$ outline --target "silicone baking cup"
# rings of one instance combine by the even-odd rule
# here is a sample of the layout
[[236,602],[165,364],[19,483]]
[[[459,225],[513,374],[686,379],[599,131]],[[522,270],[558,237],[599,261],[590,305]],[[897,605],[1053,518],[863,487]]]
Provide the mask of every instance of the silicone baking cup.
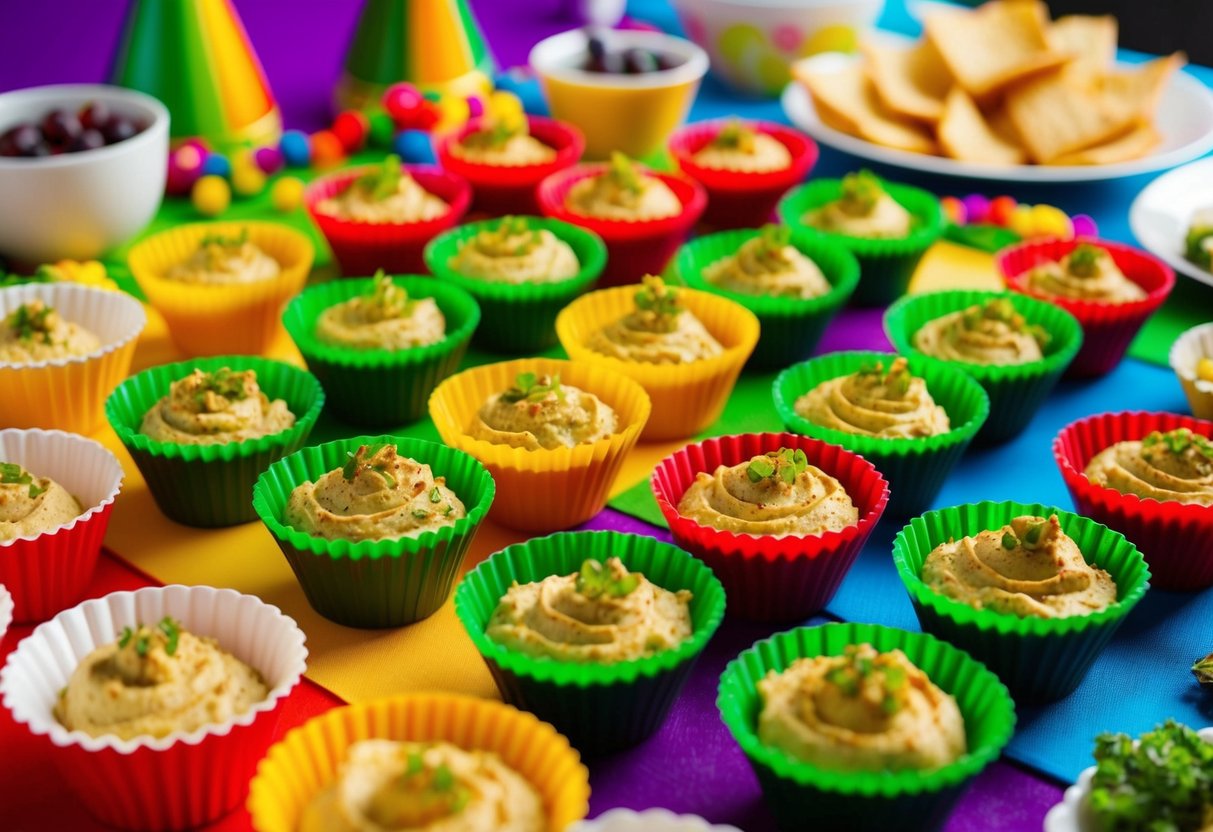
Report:
[[1142,439],[1153,431],[1167,432],[1183,426],[1205,437],[1213,437],[1213,423],[1170,413],[1121,412],[1096,415],[1073,422],[1062,429],[1054,439],[1053,454],[1077,511],[1123,534],[1137,545],[1153,573],[1153,583],[1161,589],[1191,591],[1213,586],[1213,554],[1208,544],[1213,537],[1213,506],[1143,498],[1094,483],[1085,476],[1086,467],[1095,455],[1118,442]]
[[837,179],[815,179],[791,192],[779,203],[778,212],[782,222],[793,230],[794,236],[835,241],[853,253],[859,261],[861,277],[852,299],[855,304],[862,306],[879,306],[889,304],[904,294],[923,254],[943,235],[944,219],[938,199],[923,189],[890,183],[883,183],[887,193],[913,216],[911,230],[907,236],[895,238],[868,238],[818,230],[804,223],[803,218],[806,213],[839,199],[842,194],[842,181]]
[[[628,378],[596,366],[552,359],[520,359],[471,368],[444,381],[435,391],[429,403],[430,414],[443,442],[476,458],[489,470],[499,489],[491,514],[495,522],[527,531],[547,532],[574,526],[591,518],[602,509],[613,483],[649,417],[651,406],[644,389]],[[467,432],[487,398],[513,386],[518,373],[559,374],[562,383],[592,393],[616,411],[619,431],[594,443],[568,448],[527,450],[472,437]]]
[[[131,248],[128,260],[131,272],[152,306],[164,316],[173,343],[186,355],[261,354],[268,350],[279,330],[279,319],[285,303],[303,288],[312,265],[314,251],[311,241],[301,232],[283,224],[259,221],[184,224],[148,237]],[[237,236],[246,232],[250,241],[279,263],[280,271],[276,277],[251,282],[214,285],[185,283],[165,277],[169,269],[191,258],[206,235]]]
[[[840,623],[790,630],[754,644],[728,665],[721,677],[717,702],[723,722],[746,755],[757,776],[767,804],[783,829],[811,828],[810,822],[824,823],[822,827],[887,832],[915,832],[940,828],[970,782],[997,758],[1012,736],[1016,720],[1014,705],[1007,690],[994,674],[961,650],[929,635],[869,624]],[[849,772],[831,770],[803,762],[761,742],[756,731],[762,704],[756,685],[770,672],[782,672],[800,658],[842,655],[848,645],[865,643],[883,652],[899,649],[941,689],[954,697],[964,720],[968,751],[954,763],[929,771]]]
[[[706,565],[676,547],[647,536],[597,531],[560,533],[507,547],[476,567],[461,582],[455,593],[455,611],[493,676],[504,700],[551,723],[586,755],[617,751],[641,742],[660,728],[702,651],[719,626],[725,611],[725,592]],[[691,637],[676,647],[641,659],[612,663],[578,663],[531,656],[509,649],[486,636],[486,629],[499,602],[514,583],[524,584],[578,572],[586,559],[606,560],[617,556],[630,571],[640,573],[657,586],[671,591],[690,590],[693,596],[690,605],[693,630]]]
[[547,216],[585,228],[598,234],[605,242],[608,254],[603,284],[609,286],[638,282],[645,274],[659,274],[703,213],[707,202],[706,192],[698,183],[679,175],[645,170],[645,174],[662,180],[674,193],[682,204],[682,212],[675,216],[658,219],[633,221],[610,220],[586,216],[566,209],[566,199],[572,186],[584,179],[602,174],[608,170],[608,165],[583,163],[555,173],[543,180],[536,192],[541,212]]
[[[662,460],[654,470],[650,485],[677,544],[706,562],[728,591],[730,616],[759,621],[801,621],[828,605],[884,510],[889,497],[888,484],[869,461],[841,447],[796,434],[765,433],[718,437],[691,444]],[[732,466],[783,447],[804,450],[810,464],[837,478],[858,509],[859,521],[843,530],[804,536],[769,536],[718,530],[679,514],[677,507],[699,473],[711,474],[719,465]]]
[[[1175,277],[1173,270],[1159,259],[1143,251],[1126,245],[1098,239],[1046,239],[1026,242],[998,252],[996,262],[1002,277],[1010,289],[1054,304],[1071,313],[1080,323],[1084,336],[1082,346],[1067,371],[1070,376],[1101,376],[1111,371],[1122,359],[1133,339],[1146,321],[1163,303],[1174,287]],[[1061,260],[1078,245],[1089,243],[1107,251],[1119,269],[1146,292],[1145,299],[1121,303],[1076,299],[1046,294],[1033,289],[1028,281],[1031,271],[1042,265]]]
[[525,216],[526,225],[533,230],[547,230],[572,248],[581,267],[574,277],[562,281],[513,284],[464,276],[449,266],[451,260],[468,240],[487,230],[497,228],[498,220],[468,223],[436,237],[424,250],[428,269],[442,281],[459,287],[477,299],[483,314],[483,320],[475,335],[477,345],[498,353],[531,353],[543,351],[556,343],[555,320],[561,309],[592,286],[601,273],[606,262],[606,249],[601,239],[593,232],[553,219]]
[[0,582],[10,591],[15,621],[19,623],[42,621],[78,601],[91,583],[114,503],[122,486],[123,470],[117,458],[97,442],[77,435],[56,431],[7,429],[0,431],[0,460],[20,465],[37,477],[48,477],[62,486],[80,502],[83,512],[69,522],[47,531],[0,542]]
[[703,271],[718,261],[735,255],[741,246],[761,233],[753,228],[720,232],[696,238],[681,247],[673,264],[677,277],[688,286],[727,298],[753,312],[760,322],[760,336],[749,363],[754,367],[781,368],[811,355],[829,323],[853,293],[859,280],[859,264],[847,250],[829,240],[800,238],[791,243],[819,267],[831,287],[827,294],[808,299],[748,294],[721,288],[705,279]]
[[578,162],[585,148],[585,139],[579,129],[567,123],[537,116],[527,116],[528,132],[535,139],[556,151],[555,158],[546,163],[518,165],[494,165],[478,163],[452,153],[452,146],[490,125],[484,117],[472,119],[463,127],[440,138],[435,145],[436,156],[441,167],[466,179],[472,187],[472,210],[492,215],[537,213],[539,209],[536,193],[539,183],[550,174],[569,167]]
[[91,433],[102,424],[104,399],[129,372],[138,337],[146,325],[146,315],[142,305],[128,294],[67,283],[30,283],[0,289],[0,322],[22,304],[40,300],[56,310],[65,321],[77,324],[97,336],[101,347],[88,355],[28,363],[9,363],[0,361],[0,423],[8,427],[57,429],[75,433]]
[[[1069,695],[1079,684],[1131,609],[1141,600],[1149,586],[1150,572],[1137,548],[1122,535],[1093,520],[1040,504],[980,502],[928,512],[914,519],[897,534],[893,544],[893,560],[924,630],[965,650],[1000,676],[1019,702],[1049,702]],[[1088,615],[1049,619],[1032,616],[1023,617],[977,608],[947,597],[926,585],[920,577],[924,562],[932,550],[944,542],[1000,528],[1016,516],[1027,515],[1046,517],[1057,514],[1064,532],[1074,540],[1087,562],[1110,573],[1118,587],[1118,602]]]
[[1205,323],[1187,330],[1174,341],[1169,352],[1169,364],[1175,373],[1186,396],[1191,412],[1198,418],[1206,420],[1213,419],[1213,381],[1200,380],[1195,373],[1200,358],[1213,358],[1213,323]]
[[591,335],[635,310],[635,296],[638,286],[633,285],[595,291],[584,295],[565,308],[557,318],[556,331],[562,346],[575,363],[594,364],[613,375],[630,377],[642,386],[652,401],[652,416],[642,435],[646,441],[686,438],[703,431],[718,419],[743,367],[758,342],[760,327],[757,317],[744,307],[723,297],[691,289],[681,289],[678,293],[679,302],[699,319],[725,349],[720,355],[680,365],[662,365],[622,360],[601,354],[585,346]]
[[348,221],[315,210],[320,201],[339,195],[360,176],[377,168],[373,166],[344,170],[314,180],[305,191],[304,201],[310,215],[325,237],[344,276],[368,276],[380,269],[397,274],[424,272],[423,250],[426,243],[440,233],[456,225],[468,208],[471,198],[471,188],[462,177],[436,167],[405,165],[405,169],[423,189],[440,198],[448,204],[448,211],[436,219],[405,223],[372,223]]
[[[307,654],[304,634],[293,620],[254,596],[203,586],[165,586],[115,593],[79,604],[43,624],[17,646],[0,675],[0,695],[13,720],[47,741],[46,749],[64,781],[91,815],[106,824],[130,829],[177,830],[205,825],[238,806],[245,796],[248,782],[275,733],[282,705],[302,678]],[[53,708],[74,669],[91,651],[117,640],[123,628],[157,622],[167,615],[177,619],[186,631],[216,639],[220,647],[257,670],[270,690],[267,698],[225,722],[207,725],[189,733],[178,731],[163,737],[142,736],[129,740],[69,731],[54,718]]]
[[879,437],[847,432],[817,425],[796,412],[795,405],[799,398],[826,381],[858,372],[863,367],[880,361],[887,369],[898,356],[886,352],[834,352],[785,369],[773,382],[773,397],[776,410],[789,430],[844,447],[870,461],[889,483],[890,497],[886,512],[893,516],[906,516],[920,512],[934,501],[950,472],[960,459],[989,414],[989,398],[978,383],[956,367],[915,356],[908,359],[910,373],[923,379],[931,398],[948,413],[951,428],[948,432],[928,437],[908,438]]
[[[466,552],[489,509],[496,491],[492,477],[475,459],[462,451],[419,439],[389,436],[362,436],[327,443],[303,449],[271,465],[254,486],[253,507],[271,534],[294,572],[310,604],[319,614],[342,625],[364,628],[398,627],[424,619],[436,611],[448,598]],[[464,504],[467,513],[452,524],[411,537],[380,540],[327,540],[288,526],[283,519],[287,503],[294,488],[341,467],[359,446],[386,443],[395,445],[399,454],[429,465],[435,477],[446,477],[446,484]]]
[[[254,482],[272,463],[302,446],[319,416],[325,401],[324,390],[310,373],[281,361],[247,356],[217,356],[163,365],[143,371],[125,380],[105,402],[105,412],[111,426],[135,462],[159,508],[168,518],[188,526],[217,527],[247,522],[257,518],[251,504]],[[140,431],[144,415],[169,393],[171,385],[197,369],[210,372],[226,367],[236,371],[255,370],[258,385],[270,400],[283,399],[296,420],[291,427],[278,433],[241,442],[201,445],[156,441]]]
[[4,585],[0,583],[0,643],[2,643],[3,639],[14,619],[14,600]]
[[437,343],[408,349],[360,349],[323,342],[316,337],[317,320],[326,309],[372,291],[373,278],[335,281],[310,287],[291,301],[283,315],[284,325],[314,375],[324,387],[328,409],[345,423],[380,427],[415,422],[425,416],[428,398],[440,381],[456,371],[466,352],[470,339],[482,316],[476,301],[459,287],[423,277],[394,277],[392,281],[406,291],[410,299],[433,298],[445,320],[445,337]]
[[692,815],[676,815],[666,809],[656,808],[638,812],[628,809],[617,808],[608,811],[591,820],[581,821],[570,828],[569,832],[742,832],[738,828],[730,825],[710,824],[701,817]]
[[[1020,294],[963,290],[948,290],[907,296],[889,307],[884,317],[884,329],[898,353],[909,356],[923,356],[913,345],[915,333],[927,323],[945,315],[997,298],[1006,298],[1029,325],[1039,325],[1050,335],[1041,360],[1012,365],[985,365],[962,362],[947,362],[977,379],[990,398],[990,416],[977,435],[982,442],[1002,442],[1023,432],[1081,347],[1083,335],[1078,321],[1069,313],[1053,304]],[[928,361],[940,361],[928,356]]]
[[351,744],[370,738],[417,742],[448,742],[467,750],[493,752],[537,789],[543,800],[551,832],[562,830],[588,813],[589,784],[587,771],[568,741],[545,723],[508,705],[460,695],[424,693],[397,696],[333,709],[288,732],[267,754],[251,784],[247,806],[256,832],[297,832],[306,805],[336,779]]

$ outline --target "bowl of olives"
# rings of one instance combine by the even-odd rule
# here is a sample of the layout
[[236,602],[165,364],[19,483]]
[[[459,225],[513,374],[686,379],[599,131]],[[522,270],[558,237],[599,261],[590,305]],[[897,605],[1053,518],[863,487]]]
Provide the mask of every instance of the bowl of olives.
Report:
[[163,196],[167,169],[169,113],[159,101],[142,93],[114,86],[89,84],[35,87],[0,94],[0,255],[23,263],[36,264],[63,259],[92,259],[130,239],[152,220]]

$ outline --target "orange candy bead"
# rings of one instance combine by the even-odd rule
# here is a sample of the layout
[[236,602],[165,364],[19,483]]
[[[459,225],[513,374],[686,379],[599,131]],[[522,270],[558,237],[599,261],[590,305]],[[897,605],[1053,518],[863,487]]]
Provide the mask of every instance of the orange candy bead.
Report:
[[345,157],[345,149],[340,139],[332,132],[328,130],[321,130],[311,135],[311,163],[317,167],[330,167],[339,164]]

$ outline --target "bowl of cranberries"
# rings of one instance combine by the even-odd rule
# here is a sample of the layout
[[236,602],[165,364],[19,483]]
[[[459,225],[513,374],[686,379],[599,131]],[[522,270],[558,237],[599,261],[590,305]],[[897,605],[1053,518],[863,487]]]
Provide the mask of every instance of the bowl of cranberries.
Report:
[[148,224],[157,211],[163,194],[167,168],[169,113],[159,101],[143,93],[107,85],[58,85],[23,89],[0,94],[0,255],[22,264],[36,264],[63,259],[92,259],[128,240]]

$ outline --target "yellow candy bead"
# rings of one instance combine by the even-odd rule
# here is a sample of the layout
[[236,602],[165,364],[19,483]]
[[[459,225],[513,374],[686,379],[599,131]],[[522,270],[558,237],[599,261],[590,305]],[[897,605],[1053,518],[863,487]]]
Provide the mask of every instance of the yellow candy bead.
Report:
[[229,207],[231,199],[231,189],[225,179],[216,175],[208,175],[198,179],[191,192],[191,201],[197,211],[204,216],[211,217],[220,215]]
[[273,183],[270,193],[271,203],[277,211],[285,213],[293,211],[299,207],[302,202],[305,185],[299,178],[286,176]]
[[1033,236],[1034,226],[1032,205],[1019,204],[1013,210],[1008,221],[1008,227],[1014,232],[1025,238]]
[[436,104],[439,118],[435,129],[441,133],[461,126],[467,122],[470,116],[470,108],[465,97],[453,95],[443,95]]
[[236,194],[242,197],[250,197],[259,194],[265,189],[267,176],[254,165],[243,165],[233,166],[231,177],[232,188]]
[[1213,382],[1213,359],[1201,357],[1198,361],[1196,367],[1196,375],[1199,380]]
[[486,114],[490,119],[510,125],[518,124],[525,120],[525,113],[521,99],[514,93],[503,90],[497,90],[490,95],[486,104]]
[[1073,226],[1067,214],[1055,206],[1042,204],[1032,207],[1032,221],[1036,235],[1055,237],[1065,239],[1073,236]]

